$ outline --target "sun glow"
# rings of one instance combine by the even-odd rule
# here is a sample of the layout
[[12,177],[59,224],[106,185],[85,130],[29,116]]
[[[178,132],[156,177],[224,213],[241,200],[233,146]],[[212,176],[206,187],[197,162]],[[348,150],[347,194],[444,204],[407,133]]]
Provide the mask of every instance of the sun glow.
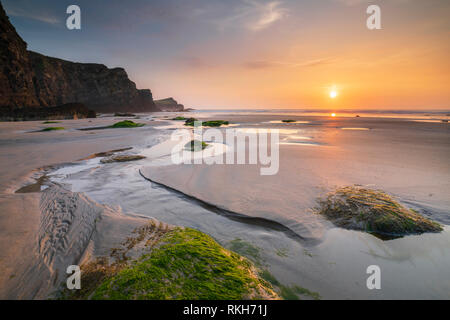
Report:
[[335,90],[331,90],[329,94],[330,98],[334,99],[335,98],[338,96],[338,92]]
[[336,115],[337,114],[333,113],[332,112],[331,117],[335,117]]

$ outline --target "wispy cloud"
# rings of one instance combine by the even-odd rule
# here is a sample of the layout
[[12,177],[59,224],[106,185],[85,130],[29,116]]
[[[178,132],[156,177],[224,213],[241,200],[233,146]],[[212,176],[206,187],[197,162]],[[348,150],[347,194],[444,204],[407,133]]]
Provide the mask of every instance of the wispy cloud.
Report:
[[50,24],[58,24],[62,21],[61,20],[47,12],[31,12],[27,10],[25,10],[21,8],[15,8],[7,7],[6,10],[8,15],[10,16],[26,18]]
[[275,2],[270,2],[262,5],[258,3],[255,7],[258,12],[258,16],[256,20],[248,24],[249,29],[256,31],[261,30],[280,20],[287,15],[288,10],[282,6],[282,3],[278,1],[273,1]]
[[370,1],[371,0],[334,0],[335,2],[339,2],[348,6],[352,6],[361,4],[362,3],[366,3]]
[[[341,3],[348,6],[353,6],[363,4],[367,4],[371,3],[375,4],[373,0],[333,0],[333,1]],[[390,0],[390,2],[394,2],[403,3],[409,2],[409,0]]]
[[232,12],[228,15],[219,19],[215,22],[222,30],[233,27],[243,27],[252,31],[259,31],[267,28],[273,24],[287,16],[288,10],[281,1],[273,1],[243,0],[240,4],[236,6]]
[[245,62],[243,65],[245,68],[254,69],[262,69],[274,67],[288,67],[292,68],[311,67],[319,66],[329,64],[335,62],[335,58],[321,58],[319,59],[313,59],[300,62],[284,62],[280,61],[258,60]]

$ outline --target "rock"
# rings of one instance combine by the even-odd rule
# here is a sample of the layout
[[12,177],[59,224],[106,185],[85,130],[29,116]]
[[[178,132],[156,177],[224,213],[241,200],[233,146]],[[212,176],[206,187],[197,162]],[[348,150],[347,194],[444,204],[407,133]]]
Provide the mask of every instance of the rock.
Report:
[[337,226],[347,229],[366,231],[384,240],[396,238],[411,234],[420,234],[426,232],[439,232],[443,230],[441,225],[403,206],[382,191],[369,189],[357,186],[340,187],[333,192],[329,193],[325,199],[320,200],[320,205],[318,213],[324,215]]
[[161,110],[161,111],[178,112],[182,111],[184,110],[184,106],[182,104],[178,104],[178,102],[172,98],[165,98],[167,99],[156,100],[154,101],[157,108]]
[[[0,3],[0,106],[12,109],[21,108],[20,115],[26,121],[29,117],[24,114],[28,112],[35,114],[34,108],[44,108],[76,103],[82,103],[89,109],[99,112],[141,112],[158,111],[153,101],[151,90],[138,90],[134,82],[129,79],[126,72],[123,68],[108,68],[104,65],[91,63],[77,63],[45,56],[41,54],[27,50],[27,44],[22,40],[9,20],[3,8]],[[43,110],[36,113],[42,114]],[[4,112],[9,109],[3,108]]]
[[117,117],[136,117],[136,115],[131,113],[115,113],[114,116]]
[[55,107],[24,107],[20,108],[12,107],[0,107],[0,121],[26,121],[37,120],[60,119],[58,120],[67,119],[96,118],[96,114],[94,111],[90,110],[84,105],[80,103],[70,103]]
[[191,140],[191,141],[185,144],[185,148],[190,151],[194,152],[203,150],[204,149],[208,146],[208,144],[202,141],[196,140]]
[[101,163],[105,163],[124,162],[135,161],[147,158],[145,156],[135,155],[116,155],[110,157],[104,158],[100,160]]
[[40,105],[36,95],[33,80],[33,73],[27,49],[27,45],[17,33],[15,29],[10,22],[0,2],[0,94],[0,106],[25,106],[36,107]]
[[198,120],[194,118],[188,118],[187,120],[186,118],[185,125],[188,126],[194,126],[196,121],[202,122],[201,123],[201,125],[205,127],[219,127],[223,125],[228,125],[229,123],[228,121],[220,120],[201,121]]

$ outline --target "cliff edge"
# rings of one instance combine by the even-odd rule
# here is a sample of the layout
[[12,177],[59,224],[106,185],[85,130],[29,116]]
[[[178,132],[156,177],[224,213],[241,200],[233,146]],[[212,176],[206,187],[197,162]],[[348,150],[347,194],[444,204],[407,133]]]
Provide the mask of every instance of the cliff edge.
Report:
[[27,50],[27,43],[19,36],[0,3],[0,105],[4,110],[51,107],[76,103],[84,104],[87,108],[99,112],[140,112],[159,111],[153,100],[151,91],[147,89],[143,90],[137,89],[135,83],[131,81],[123,68],[108,68],[104,65],[91,63],[77,63],[46,56]]
[[172,97],[164,99],[154,101],[157,108],[161,110],[162,111],[172,111],[177,112],[182,111],[184,110],[184,106],[181,104],[180,104],[175,100]]

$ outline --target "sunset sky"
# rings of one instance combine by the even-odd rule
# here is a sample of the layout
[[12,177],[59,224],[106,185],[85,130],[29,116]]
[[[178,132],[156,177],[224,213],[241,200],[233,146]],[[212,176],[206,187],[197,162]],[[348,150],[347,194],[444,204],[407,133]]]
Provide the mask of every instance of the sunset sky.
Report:
[[[19,33],[28,44],[30,50],[73,61],[102,63],[110,67],[123,66],[139,88],[151,88],[155,99],[172,96],[187,107],[200,108],[243,108],[410,109],[450,109],[450,0],[281,0],[277,1],[239,0],[134,0],[127,1],[2,0],[5,9]],[[78,4],[81,8],[82,30],[69,31],[65,25],[66,9],[69,4]],[[378,4],[382,11],[382,30],[368,30],[366,26],[368,4]],[[339,93],[335,99],[329,98],[332,89]]]

